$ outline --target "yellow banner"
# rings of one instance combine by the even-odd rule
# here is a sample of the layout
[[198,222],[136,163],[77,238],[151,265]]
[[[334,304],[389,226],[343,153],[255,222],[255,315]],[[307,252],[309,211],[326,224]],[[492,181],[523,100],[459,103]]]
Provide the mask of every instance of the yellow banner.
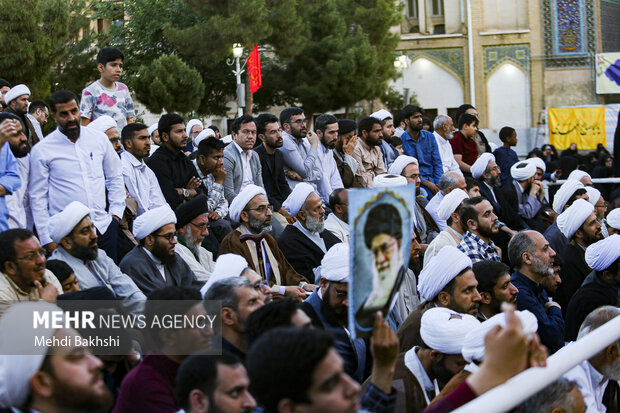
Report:
[[578,149],[595,149],[598,143],[606,144],[605,119],[605,110],[604,106],[599,106],[595,107],[553,108],[548,108],[549,141],[555,148],[560,150],[567,149],[571,143],[575,143]]

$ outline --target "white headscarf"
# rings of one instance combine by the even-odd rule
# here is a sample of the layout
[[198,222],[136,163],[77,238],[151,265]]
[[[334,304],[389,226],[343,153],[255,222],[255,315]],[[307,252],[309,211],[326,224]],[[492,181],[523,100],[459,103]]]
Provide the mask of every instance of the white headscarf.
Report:
[[599,200],[601,196],[601,192],[597,189],[593,187],[589,186],[586,187],[586,192],[588,195],[588,201],[594,206],[596,206],[596,204]]
[[194,141],[195,146],[198,147],[201,142],[209,137],[214,137],[216,136],[214,131],[213,130],[209,128],[205,128],[199,133]]
[[382,121],[387,118],[393,118],[392,114],[388,111],[384,109],[381,109],[381,110],[374,112],[369,116],[380,120],[381,121]]
[[406,166],[412,164],[419,165],[418,161],[416,158],[406,155],[399,155],[394,161],[387,172],[392,175],[401,175]]
[[408,183],[406,178],[401,175],[382,174],[374,177],[373,184],[375,188],[384,188],[400,186],[407,185]]
[[133,227],[133,235],[137,240],[141,240],[166,225],[172,223],[176,224],[177,220],[175,213],[167,203],[161,206],[147,211],[140,215],[134,220]]
[[61,239],[70,234],[80,221],[90,214],[90,209],[85,205],[78,201],[73,201],[60,212],[50,217],[48,228],[49,235],[53,242],[60,243]]
[[589,267],[598,271],[603,271],[610,267],[620,256],[620,235],[614,234],[606,238],[588,246],[585,253],[585,260]]
[[511,167],[510,172],[512,177],[517,181],[524,181],[532,177],[536,174],[537,169],[533,162],[522,161],[516,163]]
[[447,308],[435,307],[424,312],[421,319],[420,331],[420,335],[424,343],[430,348],[444,354],[461,354],[463,343],[467,334],[473,329],[477,327],[480,323],[476,318],[468,314],[461,314]]
[[471,166],[470,170],[472,175],[475,179],[479,179],[486,170],[489,163],[495,161],[495,156],[487,151],[479,156],[475,162]]
[[93,130],[99,131],[105,134],[109,129],[114,128],[118,130],[116,121],[111,117],[107,115],[103,115],[90,122],[87,127]]
[[348,282],[350,272],[349,263],[349,244],[341,243],[337,243],[328,250],[321,261],[320,273],[321,277],[333,282]]
[[315,192],[315,190],[313,186],[305,182],[301,182],[295,186],[289,195],[286,199],[281,205],[289,212],[291,216],[296,216],[303,206],[306,201],[307,197],[311,194]]
[[554,196],[553,209],[556,213],[561,214],[565,205],[572,195],[579,189],[584,189],[585,187],[580,181],[574,180],[569,180],[562,184],[561,186]]
[[546,171],[546,165],[543,159],[535,156],[531,158],[528,158],[526,161],[531,163],[535,165],[535,167],[542,170],[544,174]]
[[620,230],[620,208],[616,208],[609,213],[606,218],[606,221],[609,226],[617,230]]
[[594,211],[594,206],[584,199],[577,199],[568,209],[558,216],[557,221],[557,225],[560,231],[569,241],[575,233],[584,223],[587,219]]
[[18,84],[12,88],[4,95],[4,99],[7,106],[12,100],[13,100],[18,97],[24,95],[29,95],[30,97],[31,93],[29,89],[26,85],[22,84]]
[[450,217],[453,212],[460,206],[463,200],[469,198],[468,194],[463,190],[459,188],[454,188],[449,194],[445,195],[441,201],[437,210],[437,215],[440,220],[447,221]]
[[248,266],[246,259],[242,256],[235,254],[230,253],[226,254],[223,254],[218,257],[215,263],[214,269],[207,282],[203,286],[200,291],[203,298],[213,284],[227,278],[238,277]]
[[240,218],[240,214],[246,207],[249,202],[257,195],[261,194],[267,197],[267,195],[263,187],[256,186],[258,185],[249,184],[236,196],[230,204],[229,209],[229,217],[233,223],[239,223]]
[[445,246],[426,264],[419,275],[418,290],[422,299],[431,302],[444,287],[465,269],[472,266],[472,261],[468,256],[454,246]]
[[150,137],[158,128],[158,123],[155,123],[150,126],[149,126],[147,130]]
[[186,128],[186,133],[188,137],[190,137],[192,129],[194,126],[199,125],[204,129],[203,124],[200,120],[196,119],[192,119],[187,123]]

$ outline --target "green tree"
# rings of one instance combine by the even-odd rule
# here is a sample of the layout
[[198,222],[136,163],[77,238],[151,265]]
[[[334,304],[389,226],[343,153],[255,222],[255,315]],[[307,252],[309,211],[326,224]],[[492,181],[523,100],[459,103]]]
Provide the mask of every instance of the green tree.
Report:
[[161,113],[162,111],[188,113],[196,110],[199,106],[204,93],[204,85],[200,75],[197,71],[186,64],[179,58],[173,55],[164,55],[149,65],[144,65],[139,68],[139,76],[135,77],[134,90],[139,101],[143,103],[149,110],[155,113]]

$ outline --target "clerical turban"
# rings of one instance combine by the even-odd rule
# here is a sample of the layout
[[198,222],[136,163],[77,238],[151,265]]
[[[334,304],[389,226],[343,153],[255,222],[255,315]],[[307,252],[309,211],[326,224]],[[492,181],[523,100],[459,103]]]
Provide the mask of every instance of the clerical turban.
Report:
[[588,246],[585,253],[585,260],[589,267],[598,271],[603,271],[610,267],[620,256],[620,235],[614,234],[606,238]]
[[176,208],[175,213],[177,220],[177,228],[181,228],[189,223],[200,215],[208,212],[208,199],[207,195],[203,194],[199,194],[190,200],[181,204]]
[[[0,408],[8,409],[15,406],[22,406],[31,392],[30,380],[40,368],[48,351],[48,345],[33,345],[35,337],[42,338],[43,343],[52,338],[57,329],[47,328],[43,325],[34,329],[32,319],[34,312],[57,311],[62,311],[59,307],[45,301],[15,302],[0,318],[0,365]],[[28,349],[28,355],[19,355],[15,353],[20,349]]]
[[585,187],[580,181],[576,180],[569,180],[564,183],[556,193],[554,197],[553,205],[553,209],[556,213],[561,214],[567,202],[575,192],[579,189],[584,189]]
[[428,301],[432,301],[443,288],[464,270],[472,266],[472,261],[468,256],[453,246],[445,246],[426,264],[419,275],[418,290],[422,299]]
[[609,213],[606,218],[607,225],[617,230],[620,230],[620,208],[616,208]]
[[568,180],[574,180],[579,181],[583,178],[586,177],[591,179],[591,177],[587,172],[580,170],[573,170],[569,175],[567,179]]
[[338,130],[339,135],[343,135],[352,131],[356,130],[357,126],[356,122],[354,120],[346,119],[340,119],[338,120],[339,132]]
[[594,206],[596,206],[597,202],[599,201],[601,196],[601,192],[597,189],[593,187],[589,186],[586,187],[586,192],[588,196],[588,201]]
[[375,188],[384,188],[400,186],[407,185],[408,183],[406,178],[400,175],[384,174],[375,176],[373,180],[373,184]]
[[476,179],[479,179],[486,170],[489,163],[495,161],[494,155],[488,152],[484,152],[486,153],[481,154],[470,168],[472,176]]
[[309,195],[315,192],[315,190],[313,186],[305,182],[301,182],[295,186],[291,192],[282,205],[294,218],[302,208],[306,200]]
[[525,161],[515,163],[511,168],[510,171],[512,177],[517,181],[524,181],[532,177],[536,174],[536,167],[533,163]]
[[[483,361],[485,353],[484,341],[486,334],[496,326],[506,327],[506,321],[505,312],[497,314],[476,326],[469,331],[464,340],[462,348],[462,354],[465,360],[469,362],[479,362]],[[538,324],[536,316],[527,310],[522,311],[515,311],[515,315],[519,318],[523,327],[524,334],[534,334],[538,329]]]
[[32,94],[27,86],[23,84],[19,84],[10,89],[4,96],[5,103],[8,105],[11,101],[18,97],[23,95],[27,95],[29,96]]
[[469,198],[468,194],[463,190],[459,188],[455,188],[442,199],[437,210],[437,215],[440,220],[447,221],[450,217],[453,212],[460,206],[463,200]]
[[473,329],[477,327],[480,323],[474,316],[467,314],[461,314],[447,308],[437,307],[426,310],[421,318],[420,335],[424,343],[430,348],[444,354],[461,354],[464,340],[467,334]]
[[186,133],[189,138],[193,127],[197,125],[198,125],[202,128],[201,129],[203,128],[203,124],[200,120],[196,119],[192,119],[187,123],[186,128]]
[[380,120],[381,121],[382,121],[388,118],[393,118],[392,114],[388,111],[384,109],[379,110],[369,115],[372,117]]
[[134,220],[133,227],[133,235],[138,240],[142,240],[162,227],[168,224],[172,223],[176,224],[177,220],[174,212],[168,204],[158,207],[147,211],[140,215]]
[[113,128],[117,128],[117,124],[115,120],[111,117],[107,115],[104,115],[97,118],[88,124],[88,128],[94,130],[104,133],[109,129]]
[[229,206],[229,217],[233,223],[239,223],[240,218],[240,214],[246,207],[249,202],[257,195],[261,194],[267,197],[267,195],[264,188],[252,184],[248,184],[233,200]]
[[215,263],[214,269],[209,279],[201,289],[200,291],[203,298],[213,284],[224,279],[240,276],[243,271],[248,267],[248,263],[244,257],[236,254],[229,253],[227,254],[223,254],[218,257]]
[[349,244],[345,243],[337,243],[328,250],[321,261],[320,273],[321,277],[329,281],[336,282],[348,282],[350,272],[349,251]]
[[81,220],[90,214],[90,209],[85,205],[77,201],[73,201],[60,212],[50,217],[48,231],[53,242],[60,243],[61,239],[71,233]]
[[584,199],[577,199],[570,207],[558,216],[557,221],[557,225],[559,229],[566,238],[570,240],[575,233],[584,223],[594,211],[594,206]]
[[147,130],[150,137],[157,129],[158,131],[158,123],[155,123],[150,126],[149,126]]
[[212,129],[208,128],[205,128],[198,134],[194,141],[195,146],[198,147],[201,142],[209,137],[216,137],[215,133]]
[[535,165],[535,167],[542,170],[544,174],[546,171],[546,165],[543,159],[535,156],[526,160],[529,162]]
[[406,155],[400,155],[395,159],[393,163],[388,170],[389,174],[394,175],[401,175],[406,166],[412,164],[419,165],[418,161],[416,158]]

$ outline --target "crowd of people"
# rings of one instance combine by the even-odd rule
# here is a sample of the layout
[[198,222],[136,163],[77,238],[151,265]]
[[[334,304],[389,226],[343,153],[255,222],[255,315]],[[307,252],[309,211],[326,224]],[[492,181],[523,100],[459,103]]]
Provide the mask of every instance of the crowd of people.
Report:
[[[503,145],[495,148],[478,128],[480,115],[474,106],[463,104],[454,118],[440,114],[430,123],[419,106],[407,105],[394,115],[383,108],[357,121],[321,114],[310,129],[303,109],[289,106],[279,114],[241,115],[232,122],[229,140],[216,127],[172,113],[164,114],[151,127],[137,121],[129,88],[119,81],[125,56],[116,48],[102,48],[96,58],[101,78],[84,88],[80,99],[68,90],[57,90],[46,101],[33,99],[27,85],[0,81],[0,214],[0,349],[30,332],[17,326],[25,313],[62,307],[66,301],[110,300],[124,303],[123,311],[149,319],[162,313],[161,300],[179,301],[181,314],[204,312],[203,303],[219,300],[221,329],[154,329],[146,337],[134,336],[122,355],[100,354],[97,349],[51,343],[38,355],[0,354],[0,410],[18,412],[302,412],[450,412],[530,367],[545,366],[547,355],[570,350],[572,343],[617,316],[620,284],[620,208],[620,191],[594,185],[590,175],[612,177],[611,158],[603,146],[593,155],[582,156],[572,147],[559,157],[551,145],[532,150],[525,160],[516,155],[517,131],[507,125],[498,132]],[[387,311],[375,313],[371,338],[353,337],[349,329],[349,281],[356,275],[349,262],[350,235],[348,190],[406,184],[416,195],[410,210],[415,222],[406,272]],[[515,409],[519,412],[605,412],[619,409],[620,341],[579,365]],[[376,266],[392,266],[394,247],[371,248]],[[86,333],[68,328],[46,330],[46,338],[72,337]],[[58,128],[43,137],[41,129],[51,114]],[[567,180],[555,191],[546,191],[542,181]],[[222,355],[207,354],[215,342],[221,342]]]

